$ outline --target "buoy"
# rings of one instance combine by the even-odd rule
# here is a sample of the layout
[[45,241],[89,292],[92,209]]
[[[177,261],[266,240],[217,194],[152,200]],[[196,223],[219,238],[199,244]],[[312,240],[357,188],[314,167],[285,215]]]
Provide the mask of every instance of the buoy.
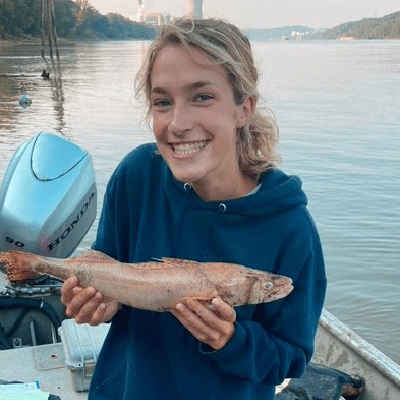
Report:
[[19,102],[20,104],[25,106],[31,104],[32,100],[28,98],[26,94],[23,94],[19,100]]

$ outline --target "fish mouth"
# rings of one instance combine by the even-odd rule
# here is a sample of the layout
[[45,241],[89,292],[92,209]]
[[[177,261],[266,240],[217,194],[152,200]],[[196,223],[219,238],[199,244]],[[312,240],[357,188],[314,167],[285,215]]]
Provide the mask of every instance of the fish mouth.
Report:
[[294,288],[292,284],[289,284],[284,287],[278,289],[280,290],[277,291],[278,295],[286,296],[290,294],[292,292]]
[[171,143],[171,147],[175,156],[178,157],[186,157],[191,156],[200,152],[205,148],[210,141],[211,140],[200,140],[198,141],[185,142],[175,143]]
[[293,286],[287,286],[289,287],[281,288],[276,288],[278,289],[274,291],[269,293],[267,296],[268,299],[272,299],[273,301],[282,299],[286,297],[292,292],[293,288]]
[[275,280],[272,291],[270,292],[270,296],[276,297],[278,299],[282,298],[288,295],[292,292],[294,288],[292,284],[292,279],[285,277],[279,277],[279,278]]

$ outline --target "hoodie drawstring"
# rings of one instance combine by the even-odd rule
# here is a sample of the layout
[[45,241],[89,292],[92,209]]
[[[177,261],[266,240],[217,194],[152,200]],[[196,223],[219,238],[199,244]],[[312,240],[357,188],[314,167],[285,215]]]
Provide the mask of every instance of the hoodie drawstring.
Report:
[[221,202],[220,204],[219,202],[218,208],[210,222],[205,233],[205,238],[202,245],[200,250],[199,257],[201,257],[202,256],[204,252],[210,235],[209,234],[211,231],[216,221],[220,214],[220,213],[224,213],[227,209],[226,204]]
[[179,238],[180,238],[183,227],[185,217],[186,213],[186,209],[188,204],[189,197],[191,189],[191,185],[189,183],[185,183],[184,186],[185,194],[185,198],[183,210],[179,224],[177,234],[176,233],[174,244],[172,248],[172,253],[171,257],[175,257],[175,254],[178,243]]
[[[185,183],[184,186],[185,194],[185,198],[184,205],[176,236],[175,237],[174,244],[172,248],[172,253],[171,257],[175,257],[176,250],[178,245],[179,238],[181,237],[183,227],[190,194],[192,188],[189,183]],[[200,247],[199,258],[203,255],[206,245],[208,241],[209,233],[214,225],[220,213],[224,213],[227,208],[226,203],[220,202],[217,209],[207,228],[204,236],[204,240],[202,246]]]

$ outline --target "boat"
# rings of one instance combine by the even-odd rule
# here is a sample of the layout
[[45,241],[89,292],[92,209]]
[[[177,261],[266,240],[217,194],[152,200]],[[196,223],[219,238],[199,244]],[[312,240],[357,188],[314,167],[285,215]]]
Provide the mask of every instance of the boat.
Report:
[[[364,378],[365,384],[365,392],[356,400],[400,400],[400,366],[373,346],[361,338],[324,308],[320,321],[316,340],[315,353],[311,362],[345,372],[352,376],[360,376]],[[95,356],[85,362],[91,367],[84,373],[85,360],[78,361],[78,367],[71,368],[71,364],[68,360],[65,343],[54,343],[36,346],[30,346],[0,351],[0,380],[31,382],[40,381],[41,390],[58,396],[64,400],[87,400],[88,391],[76,391],[76,376],[77,370],[82,369],[84,376],[78,379],[88,379],[93,371]],[[99,349],[92,349],[93,343],[98,346],[100,342],[98,338],[94,339],[99,331],[104,337],[107,331],[102,326],[94,327],[84,324],[76,329],[85,329],[86,333],[78,339],[80,349],[89,348],[91,354],[95,354]]]
[[346,325],[325,309],[322,314],[320,320],[316,341],[315,353],[313,357],[313,361],[319,364],[340,370],[349,374],[361,376],[365,379],[365,392],[361,397],[362,400],[400,400],[400,366],[372,345],[367,342],[355,333]]

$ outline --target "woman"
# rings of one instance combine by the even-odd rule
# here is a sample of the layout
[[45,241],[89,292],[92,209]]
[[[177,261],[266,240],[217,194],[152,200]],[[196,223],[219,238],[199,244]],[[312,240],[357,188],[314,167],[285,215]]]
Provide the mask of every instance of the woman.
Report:
[[77,278],[71,278],[63,284],[62,300],[67,307],[67,314],[80,322],[98,323],[113,320],[100,356],[90,389],[89,399],[273,399],[275,387],[285,378],[300,376],[312,354],[314,338],[325,294],[326,282],[322,251],[317,231],[306,209],[306,198],[297,177],[286,175],[276,168],[277,129],[273,119],[257,110],[257,72],[254,66],[249,41],[231,24],[215,20],[180,20],[164,28],[149,50],[148,56],[138,76],[137,89],[146,95],[156,143],[143,145],[128,154],[116,170],[108,185],[94,248],[124,262],[141,262],[163,257],[229,262],[292,277],[295,290],[285,299],[271,303],[233,308],[219,298],[214,299],[210,308],[194,300],[177,305],[173,313],[156,313],[132,309],[105,298],[93,288],[79,288]]

